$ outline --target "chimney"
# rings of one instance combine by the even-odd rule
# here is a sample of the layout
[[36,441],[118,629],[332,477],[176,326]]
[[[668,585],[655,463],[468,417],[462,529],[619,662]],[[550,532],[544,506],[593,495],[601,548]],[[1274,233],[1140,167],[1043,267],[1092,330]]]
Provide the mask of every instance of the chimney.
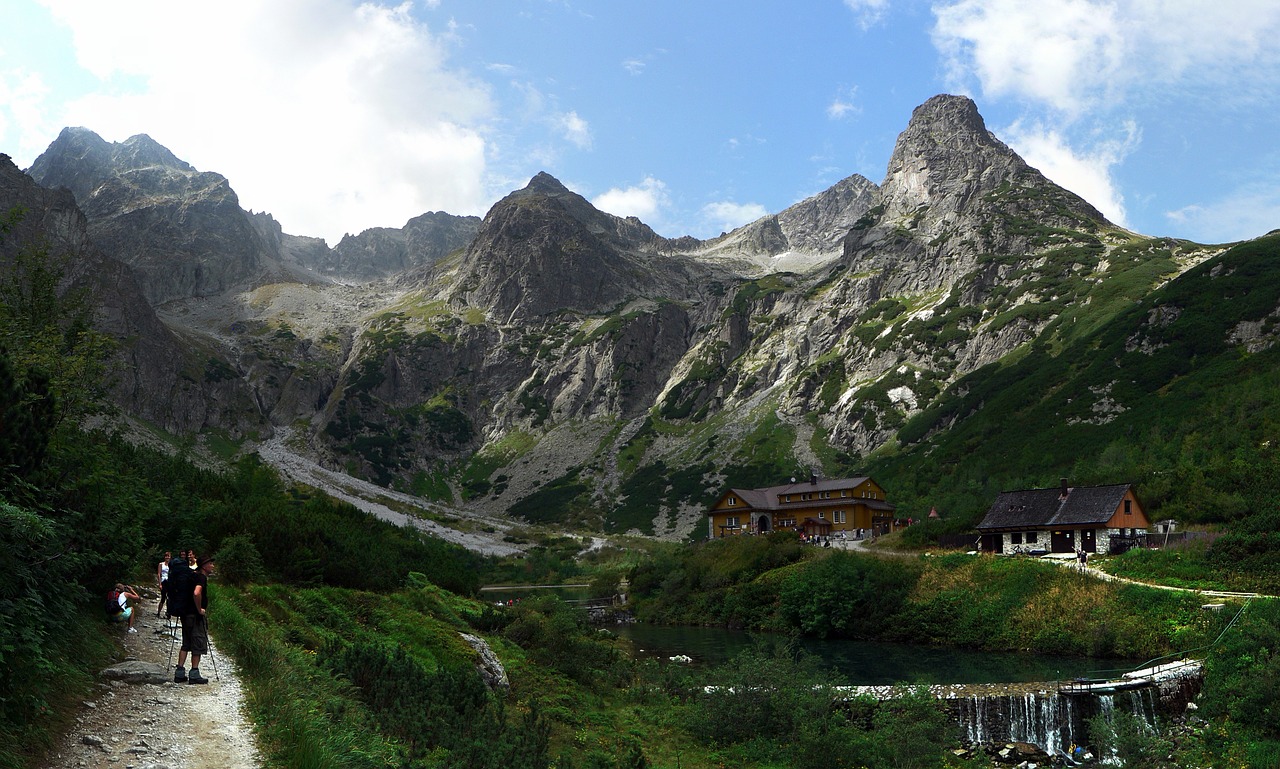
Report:
[[810,481],[811,485],[818,485],[818,474],[815,472],[811,472]]
[[1060,499],[1066,499],[1069,491],[1068,486],[1068,478],[1060,478],[1061,492]]

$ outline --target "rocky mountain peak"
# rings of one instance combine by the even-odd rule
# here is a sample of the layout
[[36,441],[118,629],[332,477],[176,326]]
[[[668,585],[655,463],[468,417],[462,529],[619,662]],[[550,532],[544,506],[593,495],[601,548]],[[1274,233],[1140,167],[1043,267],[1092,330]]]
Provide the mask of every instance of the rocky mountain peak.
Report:
[[957,212],[966,205],[977,187],[994,187],[1001,181],[1026,171],[1027,167],[1020,157],[988,131],[972,100],[961,96],[941,95],[932,98],[916,109],[907,127],[898,138],[882,187],[887,217],[908,216],[921,206],[930,206],[933,210]]
[[106,253],[116,254],[136,271],[149,300],[156,304],[177,299],[217,293],[259,274],[271,248],[257,232],[225,177],[211,172],[199,172],[150,137],[141,134],[119,143],[110,143],[85,128],[68,128],[36,159],[29,172],[41,186],[69,188],[87,219],[93,242]]
[[[881,187],[883,212],[880,221],[884,227],[913,230],[926,239],[937,238],[970,213],[981,218],[999,190],[1013,190],[1015,196],[1041,199],[1041,203],[1029,203],[1021,214],[1034,220],[1046,215],[1045,225],[1070,226],[1084,222],[1105,223],[1105,217],[1082,199],[1052,183],[988,130],[972,99],[960,96],[938,95],[916,108],[906,129],[899,136]],[[1019,193],[1038,189],[1044,194]]]
[[522,191],[530,193],[538,193],[548,195],[553,195],[572,194],[570,190],[561,183],[558,179],[543,170],[534,176]]
[[139,134],[129,138],[118,145],[116,156],[117,167],[137,169],[159,166],[187,173],[195,173],[197,169],[180,159],[169,150],[146,134]]

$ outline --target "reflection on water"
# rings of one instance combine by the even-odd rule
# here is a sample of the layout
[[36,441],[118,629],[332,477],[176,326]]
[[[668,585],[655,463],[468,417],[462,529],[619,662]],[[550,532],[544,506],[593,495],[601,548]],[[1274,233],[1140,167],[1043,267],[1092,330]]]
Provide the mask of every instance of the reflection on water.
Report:
[[[1136,664],[1132,661],[1008,653],[991,653],[890,643],[868,642],[839,639],[799,639],[798,647],[818,657],[824,667],[834,670],[853,685],[921,684],[944,683],[983,683],[1049,681],[1082,677],[1113,677],[1118,669],[1129,670]],[[682,654],[693,658],[693,664],[718,665],[758,643],[775,644],[787,642],[784,637],[771,634],[752,634],[718,628],[637,625],[619,625],[610,629],[631,643],[634,656],[665,658]]]

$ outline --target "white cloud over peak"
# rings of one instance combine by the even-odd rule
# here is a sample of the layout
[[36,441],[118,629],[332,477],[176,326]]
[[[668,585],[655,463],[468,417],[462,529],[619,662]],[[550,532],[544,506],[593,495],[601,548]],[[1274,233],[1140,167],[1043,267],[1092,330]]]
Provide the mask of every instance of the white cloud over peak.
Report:
[[573,110],[556,117],[555,122],[561,130],[564,137],[580,149],[589,150],[592,146],[592,137],[588,123]]
[[612,188],[592,200],[593,205],[600,210],[622,217],[635,216],[651,226],[661,222],[664,211],[671,205],[665,182],[650,176],[644,178],[638,185],[622,188]]
[[850,115],[856,115],[861,113],[861,108],[857,106],[855,99],[857,91],[856,87],[841,89],[828,106],[826,111],[829,118],[838,120]]
[[708,204],[701,209],[701,219],[708,230],[724,232],[728,232],[758,219],[768,214],[768,210],[762,205],[754,203],[741,204],[730,201],[722,201]]
[[933,6],[936,22],[931,36],[942,54],[950,85],[960,91],[975,81],[985,96],[1010,97],[1036,102],[1073,116],[1132,96],[1136,89],[1160,89],[1170,85],[1210,87],[1232,83],[1261,98],[1274,98],[1273,84],[1280,73],[1280,47],[1272,43],[1280,30],[1280,4],[1269,0],[1239,0],[1214,3],[1191,0],[1036,0],[942,0]]
[[449,68],[447,46],[422,23],[411,17],[409,4],[390,7],[347,0],[293,0],[289,2],[178,3],[136,0],[125,15],[112,4],[45,0],[56,19],[71,30],[78,64],[101,82],[95,93],[64,105],[62,123],[87,126],[113,141],[144,131],[198,168],[226,174],[245,207],[272,211],[288,232],[336,238],[371,226],[396,226],[428,209],[478,214],[486,203],[484,123],[493,111],[487,87]]
[[1112,169],[1137,147],[1140,141],[1140,131],[1135,123],[1129,122],[1123,126],[1124,135],[1117,138],[1096,140],[1084,150],[1075,149],[1060,132],[1037,123],[1028,125],[1018,122],[1001,133],[1009,145],[1022,156],[1027,163],[1041,171],[1050,180],[1080,196],[1100,211],[1111,221],[1121,226],[1128,226],[1123,194],[1118,188],[1112,175]]

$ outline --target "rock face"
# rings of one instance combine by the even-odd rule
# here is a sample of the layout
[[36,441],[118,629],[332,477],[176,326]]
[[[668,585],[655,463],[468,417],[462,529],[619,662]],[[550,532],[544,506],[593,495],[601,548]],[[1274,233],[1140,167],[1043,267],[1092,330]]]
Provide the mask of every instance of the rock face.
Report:
[[86,220],[69,191],[44,189],[16,168],[8,156],[0,155],[0,212],[19,208],[25,213],[0,244],[0,270],[18,248],[44,245],[65,271],[64,285],[68,289],[86,289],[98,303],[97,327],[120,342],[114,367],[114,397],[128,412],[178,433],[193,432],[208,426],[232,427],[255,422],[256,410],[247,398],[240,382],[233,380],[209,381],[206,372],[221,354],[208,348],[201,353],[175,335],[156,317],[130,267],[104,254],[92,240]]
[[486,641],[480,637],[465,633],[460,633],[461,637],[476,651],[477,655],[476,667],[485,683],[491,690],[506,690],[510,688],[509,680],[503,665]]
[[464,256],[448,295],[457,306],[482,306],[503,324],[566,311],[591,314],[610,310],[634,299],[688,299],[705,273],[690,259],[659,255],[670,243],[634,218],[624,219],[598,211],[590,203],[545,173],[537,175],[525,188],[507,196],[492,208]]
[[134,136],[122,143],[110,144],[84,128],[67,128],[35,162],[29,172],[41,186],[69,188],[90,222],[90,236],[99,247],[132,267],[140,277],[146,296],[154,304],[190,297],[221,293],[263,272],[268,254],[267,246],[242,209],[226,178],[216,173],[200,173],[146,135]]
[[429,212],[409,220],[402,228],[373,228],[356,235],[347,235],[330,251],[318,255],[318,259],[310,264],[318,273],[345,280],[364,281],[386,278],[429,268],[448,255],[466,247],[475,237],[481,222],[478,217],[461,217],[442,212]]
[[681,537],[698,518],[697,501],[731,474],[775,477],[837,457],[848,467],[887,442],[927,440],[908,431],[910,417],[930,408],[959,378],[1032,343],[1070,332],[1059,321],[1067,311],[1102,323],[1170,274],[1165,268],[1126,273],[1150,258],[1173,266],[1176,243],[1147,240],[1114,226],[1082,199],[1048,181],[988,131],[972,100],[943,94],[918,107],[898,141],[880,186],[859,176],[714,240],[661,237],[641,221],[607,214],[545,173],[496,203],[483,220],[429,212],[398,228],[374,228],[328,248],[322,240],[287,235],[270,215],[242,213],[224,178],[198,172],[143,136],[115,146],[82,129],[68,129],[32,169],[41,179],[68,187],[91,213],[87,232],[75,229],[70,195],[52,192],[49,222],[138,266],[151,301],[168,301],[161,315],[186,346],[185,371],[163,380],[164,356],[154,350],[139,358],[136,387],[120,396],[132,411],[151,415],[166,398],[165,426],[240,430],[295,425],[321,461],[389,486],[432,489],[439,498],[538,520]]
[[778,214],[764,217],[708,243],[703,251],[708,255],[730,255],[755,254],[775,257],[791,252],[819,255],[833,255],[841,252],[843,241],[853,227],[877,201],[879,191],[876,185],[860,175],[852,175],[822,192],[793,205]]

